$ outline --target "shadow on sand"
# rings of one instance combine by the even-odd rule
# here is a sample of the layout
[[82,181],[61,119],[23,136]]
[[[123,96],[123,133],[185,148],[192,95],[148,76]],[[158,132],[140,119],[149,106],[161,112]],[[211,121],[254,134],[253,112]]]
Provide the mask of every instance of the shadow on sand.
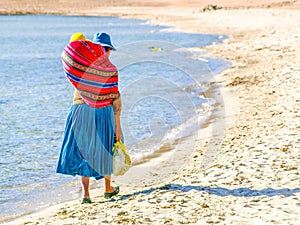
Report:
[[[125,200],[134,196],[142,195],[146,195],[158,190],[172,191],[181,192],[188,192],[194,190],[201,192],[205,192],[209,194],[223,197],[226,196],[244,197],[248,197],[269,196],[267,197],[281,196],[288,197],[293,196],[297,193],[300,193],[300,188],[290,189],[286,188],[278,189],[268,188],[260,190],[253,190],[249,188],[244,188],[230,189],[219,187],[205,187],[189,185],[171,184],[167,184],[157,188],[151,188],[146,190],[140,191],[135,192],[131,194],[118,196],[107,201],[114,201]],[[107,202],[106,200],[102,202]]]

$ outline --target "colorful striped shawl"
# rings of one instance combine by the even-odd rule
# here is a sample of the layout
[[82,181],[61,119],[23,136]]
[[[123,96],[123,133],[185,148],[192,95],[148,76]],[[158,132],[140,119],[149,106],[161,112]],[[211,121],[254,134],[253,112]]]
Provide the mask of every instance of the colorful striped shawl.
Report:
[[104,49],[101,45],[93,43],[89,41],[75,41],[68,44],[64,49],[62,53],[62,61],[65,74],[67,78],[78,91],[84,102],[90,106],[96,108],[104,107],[109,105],[119,96],[118,83],[118,73],[117,69],[109,60],[105,53]]

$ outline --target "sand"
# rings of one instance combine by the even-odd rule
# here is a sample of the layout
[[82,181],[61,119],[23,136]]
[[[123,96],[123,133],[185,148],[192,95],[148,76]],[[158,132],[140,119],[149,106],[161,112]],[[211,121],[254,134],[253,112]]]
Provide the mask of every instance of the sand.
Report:
[[[114,178],[114,183],[122,185],[120,195],[109,201],[102,198],[103,188],[93,190],[91,195],[95,203],[87,205],[80,204],[80,199],[52,206],[35,213],[18,218],[5,224],[200,224],[234,224],[238,225],[289,224],[300,224],[300,153],[300,96],[300,6],[299,1],[250,1],[242,4],[238,1],[228,0],[213,3],[224,8],[210,11],[202,10],[212,1],[132,1],[128,0],[116,1],[106,1],[105,6],[93,1],[74,1],[71,7],[66,7],[66,1],[29,1],[0,1],[0,13],[45,13],[87,15],[114,15],[133,18],[148,19],[152,24],[172,25],[176,31],[223,34],[230,36],[223,44],[198,48],[207,52],[205,56],[225,58],[231,62],[231,66],[212,80],[211,94],[219,98],[215,113],[206,127],[199,128],[197,140],[192,154],[186,155],[182,164],[176,169],[168,164],[169,156],[164,154],[149,163],[136,166],[123,178]],[[212,153],[211,159],[206,153]],[[211,160],[206,166],[207,159]]]

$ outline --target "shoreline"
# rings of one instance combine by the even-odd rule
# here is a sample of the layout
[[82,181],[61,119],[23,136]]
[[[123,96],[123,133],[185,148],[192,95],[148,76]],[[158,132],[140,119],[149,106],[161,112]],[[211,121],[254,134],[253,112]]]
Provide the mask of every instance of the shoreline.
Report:
[[[120,196],[113,201],[104,201],[101,197],[95,198],[98,203],[83,206],[77,200],[50,207],[37,213],[22,217],[7,224],[42,223],[58,224],[63,223],[84,223],[88,224],[103,223],[115,224],[120,223],[134,223],[151,224],[156,223],[175,224],[179,223],[186,224],[298,224],[300,212],[299,200],[300,196],[299,170],[300,158],[298,152],[300,148],[299,128],[299,75],[299,44],[300,22],[296,20],[300,10],[260,9],[234,9],[218,10],[206,13],[196,12],[191,8],[162,8],[154,13],[135,11],[131,13],[123,9],[108,9],[112,14],[139,19],[149,19],[151,23],[163,25],[174,25],[176,30],[205,33],[221,33],[230,37],[224,44],[199,48],[206,51],[208,56],[223,58],[232,62],[232,66],[214,78],[216,85],[222,85],[221,92],[224,101],[225,118],[215,118],[209,126],[201,130],[198,136],[195,151],[180,171],[176,171],[172,176],[156,185],[146,184],[143,188],[135,186],[124,186]],[[199,161],[203,159],[203,149],[209,148],[218,150],[210,166],[204,169],[199,166]],[[217,122],[224,123],[224,137],[220,140],[214,136],[212,143],[206,142],[210,137],[212,126]],[[93,190],[92,196],[99,195],[99,190]],[[235,23],[238,19],[242,23]],[[220,144],[218,148],[214,144]],[[92,9],[91,14],[95,13]]]
[[[169,180],[171,175],[180,170],[176,168],[176,163],[180,164],[182,168],[187,162],[193,153],[192,150],[187,151],[183,148],[187,146],[183,143],[196,143],[196,137],[198,136],[199,130],[197,130],[191,135],[179,138],[180,140],[177,139],[166,145],[161,146],[158,151],[156,151],[151,155],[147,156],[133,165],[133,168],[122,177],[113,177],[113,182],[114,182],[122,186],[122,191],[128,192],[132,187],[139,188],[151,187],[153,185],[159,185],[161,182]],[[45,211],[48,211],[48,208],[54,209],[61,205],[71,203],[71,204],[78,203],[80,199],[74,200],[71,196],[60,202],[47,203],[43,206],[38,206],[37,209],[33,209],[20,215],[8,216],[1,220],[0,219],[0,224],[15,223],[21,219],[21,221],[25,217]],[[203,92],[205,97],[211,99],[218,88],[211,86],[208,90]],[[214,120],[214,116],[212,115],[203,122],[205,123],[200,126],[200,131],[203,125],[207,131],[212,124],[208,121]],[[99,189],[99,185],[96,186],[96,182],[91,178],[91,193],[96,193]],[[131,185],[125,180],[131,180],[129,181],[138,184],[136,185]],[[165,168],[165,172],[161,173],[161,168]],[[206,135],[208,139],[210,135]],[[173,29],[171,27],[167,29]],[[208,80],[207,83],[211,83]],[[221,105],[221,102],[217,103]]]
[[[122,186],[122,189],[129,190],[132,185],[128,184],[128,180],[133,183],[135,188],[142,188],[149,187],[153,185],[159,185],[163,181],[167,181],[173,173],[175,173],[179,170],[175,164],[180,164],[182,168],[187,162],[194,152],[192,150],[186,151],[184,148],[188,142],[192,143],[196,143],[196,137],[198,136],[199,130],[203,129],[208,130],[211,125],[212,127],[210,120],[214,120],[214,116],[210,114],[209,118],[205,119],[204,123],[201,122],[201,127],[196,131],[191,134],[172,141],[173,142],[162,146],[151,155],[147,156],[133,165],[132,169],[123,176],[121,177],[113,177],[113,181]],[[43,211],[49,207],[55,207],[55,205],[60,205],[69,201],[74,202],[74,200],[70,197],[65,200],[60,202],[48,203],[44,206],[41,206],[29,212],[23,213],[20,215],[10,216],[0,221],[0,224],[12,221],[14,222],[20,218]],[[207,90],[203,92],[204,96],[210,99],[214,99],[214,93],[218,88],[211,85]],[[96,182],[91,178],[91,188],[95,193],[100,186],[96,187]],[[164,173],[161,172],[161,168],[164,168]],[[210,135],[206,135],[208,139]],[[218,102],[219,105],[223,103]],[[194,145],[190,148],[193,149]],[[211,83],[208,80],[207,83]]]

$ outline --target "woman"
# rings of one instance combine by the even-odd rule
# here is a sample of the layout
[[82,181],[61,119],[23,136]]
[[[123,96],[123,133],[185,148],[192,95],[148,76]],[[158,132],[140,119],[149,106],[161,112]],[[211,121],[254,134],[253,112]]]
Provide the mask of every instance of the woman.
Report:
[[70,38],[70,42],[64,49],[62,56],[63,67],[67,78],[75,88],[74,95],[73,104],[67,119],[64,135],[56,172],[75,176],[80,174],[83,190],[83,196],[82,203],[91,203],[89,192],[89,177],[100,179],[104,177],[105,183],[105,189],[104,198],[110,198],[119,193],[119,186],[111,187],[111,180],[112,158],[112,149],[115,141],[122,140],[122,134],[120,121],[121,105],[121,98],[118,89],[118,73],[117,69],[109,60],[111,50],[116,50],[112,44],[109,35],[105,33],[96,33],[92,42],[88,40],[80,33],[76,33]]

